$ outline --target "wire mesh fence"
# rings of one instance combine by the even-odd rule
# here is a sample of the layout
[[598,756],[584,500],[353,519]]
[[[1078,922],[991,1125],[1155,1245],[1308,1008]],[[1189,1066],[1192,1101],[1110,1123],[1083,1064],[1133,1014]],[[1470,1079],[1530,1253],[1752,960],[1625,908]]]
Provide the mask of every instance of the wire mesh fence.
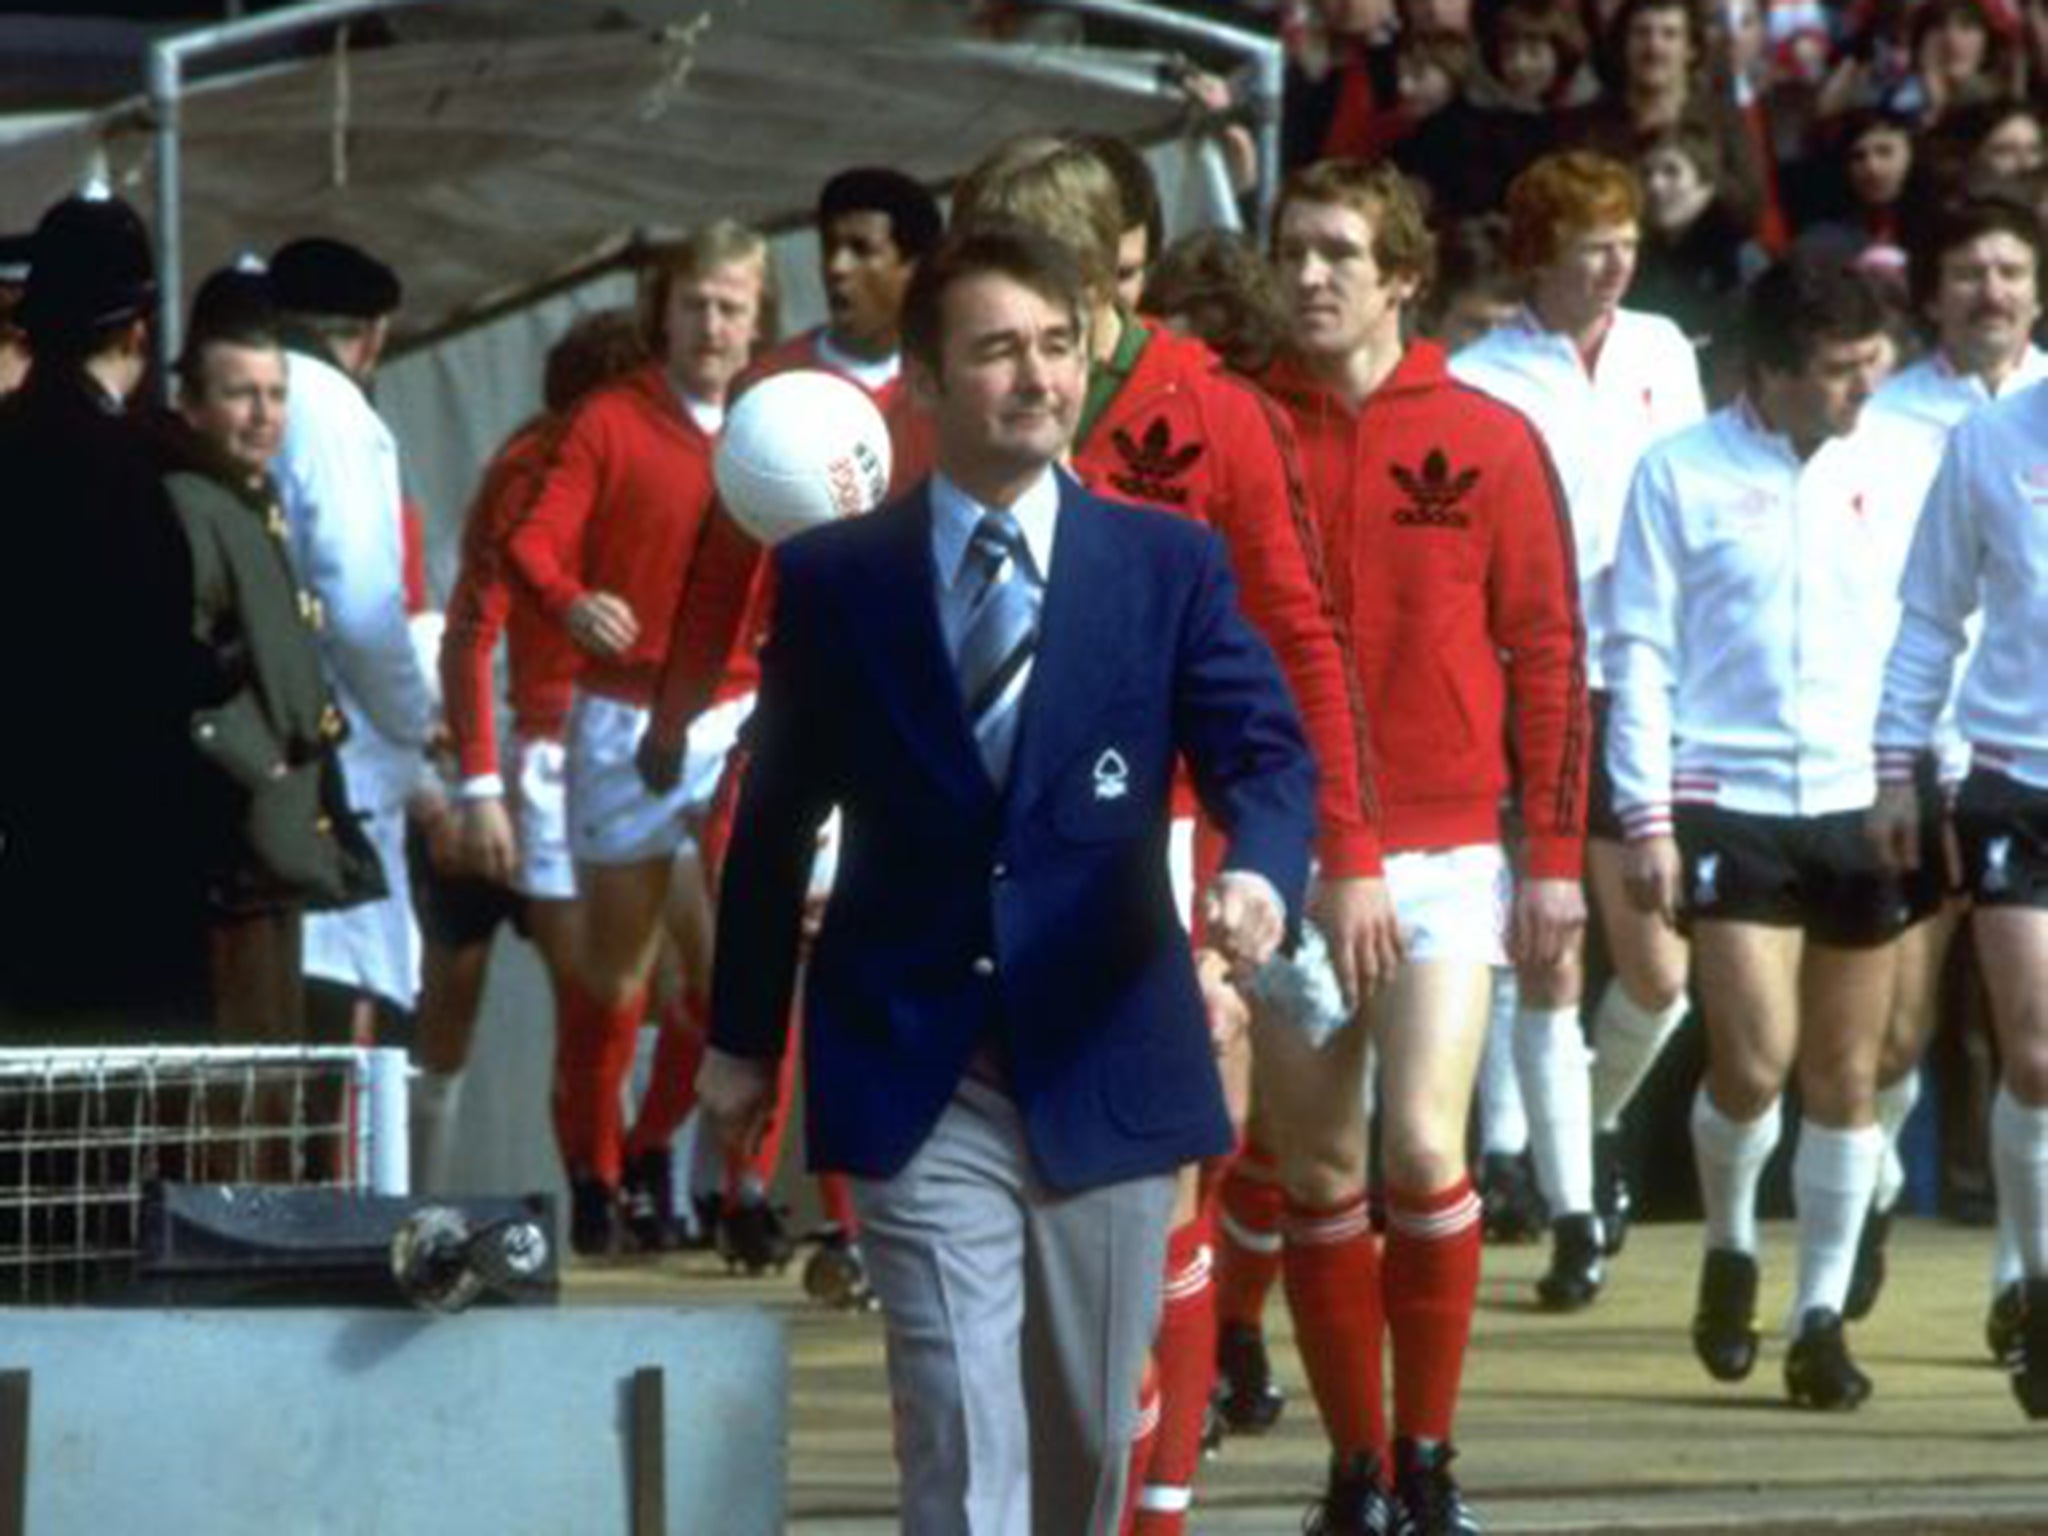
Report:
[[[124,1277],[135,1261],[144,1193],[155,1182],[285,1185],[403,1192],[403,1061],[393,1083],[389,1052],[344,1048],[249,1047],[245,1048],[0,1050],[0,1302],[45,1303],[90,1299]],[[395,1090],[400,1101],[395,1118],[384,1100]]]

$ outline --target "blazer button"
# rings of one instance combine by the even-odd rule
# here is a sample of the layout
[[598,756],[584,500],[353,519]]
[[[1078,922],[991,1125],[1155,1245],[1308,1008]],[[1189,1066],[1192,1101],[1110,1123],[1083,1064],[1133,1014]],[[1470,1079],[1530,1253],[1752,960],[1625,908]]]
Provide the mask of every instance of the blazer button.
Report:
[[993,865],[991,872],[992,879],[999,882],[1008,878],[1009,872],[1007,864],[998,862]]
[[972,962],[971,969],[976,976],[984,978],[993,977],[996,973],[996,965],[994,960],[986,955],[977,958]]

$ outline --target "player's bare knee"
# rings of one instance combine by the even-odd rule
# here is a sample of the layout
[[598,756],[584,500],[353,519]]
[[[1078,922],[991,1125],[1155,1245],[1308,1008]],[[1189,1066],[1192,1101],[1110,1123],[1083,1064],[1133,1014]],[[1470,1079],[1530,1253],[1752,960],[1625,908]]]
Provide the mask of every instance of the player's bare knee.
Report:
[[1341,1205],[1362,1196],[1366,1186],[1366,1150],[1362,1137],[1352,1144],[1336,1138],[1314,1138],[1286,1148],[1281,1160],[1281,1181],[1289,1198],[1296,1203],[1321,1209]]
[[1851,1129],[1874,1124],[1876,1119],[1875,1082],[1865,1074],[1838,1062],[1830,1062],[1819,1070],[1801,1072],[1800,1081],[1802,1116],[1813,1123],[1835,1129]]
[[1423,1127],[1404,1130],[1389,1126],[1383,1138],[1382,1155],[1386,1181],[1390,1187],[1410,1191],[1431,1192],[1448,1187],[1464,1174],[1463,1149]]
[[1762,1115],[1781,1095],[1790,1071],[1790,1060],[1771,1052],[1756,1051],[1733,1059],[1715,1060],[1708,1073],[1709,1092],[1716,1107],[1729,1119],[1745,1122]]
[[1553,1010],[1577,1006],[1583,997],[1583,972],[1577,955],[1573,954],[1557,965],[1545,967],[1525,965],[1517,968],[1517,984],[1521,1006],[1525,1009]]
[[2036,1001],[2031,1008],[2033,1027],[2020,1029],[2018,1045],[2007,1044],[2001,1064],[2006,1087],[2022,1103],[2035,1106],[2048,1105],[2048,1007]]

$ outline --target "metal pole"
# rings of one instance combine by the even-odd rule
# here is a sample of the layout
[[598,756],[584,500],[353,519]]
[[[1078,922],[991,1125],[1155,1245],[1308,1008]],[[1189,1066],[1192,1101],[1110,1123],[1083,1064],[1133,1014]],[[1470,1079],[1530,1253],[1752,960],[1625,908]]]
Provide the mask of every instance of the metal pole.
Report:
[[150,48],[149,81],[156,156],[155,208],[160,290],[156,344],[162,387],[168,392],[171,366],[181,346],[184,253],[182,235],[181,101],[189,61],[230,47],[328,25],[369,12],[397,9],[431,0],[324,0],[243,19],[239,3],[229,6],[231,21],[155,41]]
[[182,75],[180,60],[171,43],[160,41],[151,45],[149,79],[156,157],[155,199],[159,293],[155,346],[160,389],[169,394],[172,363],[179,353],[183,258],[181,221],[180,98]]
[[1277,192],[1280,173],[1280,114],[1285,68],[1284,50],[1279,41],[1222,22],[1180,14],[1159,5],[1130,0],[1036,0],[1040,5],[1053,6],[1148,28],[1164,36],[1202,42],[1240,58],[1251,68],[1253,97],[1257,112],[1260,183],[1257,193],[1257,218],[1260,232],[1267,226]]

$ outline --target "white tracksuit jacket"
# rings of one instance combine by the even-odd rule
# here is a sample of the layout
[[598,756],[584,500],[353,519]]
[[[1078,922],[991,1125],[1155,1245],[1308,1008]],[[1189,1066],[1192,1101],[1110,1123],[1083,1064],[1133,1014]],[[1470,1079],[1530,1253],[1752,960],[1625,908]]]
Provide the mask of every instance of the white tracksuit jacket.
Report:
[[1590,373],[1569,338],[1548,330],[1526,309],[1451,358],[1451,374],[1516,408],[1535,425],[1556,467],[1572,523],[1583,620],[1587,630],[1588,686],[1603,687],[1602,655],[1608,624],[1607,582],[1632,473],[1646,447],[1701,420],[1706,413],[1695,350],[1676,326],[1659,315],[1618,309]]
[[1751,814],[1808,817],[1866,807],[1875,795],[1872,741],[1883,663],[1898,623],[1897,583],[1919,504],[1868,411],[1855,433],[1827,442],[1806,462],[1743,401],[1649,450],[1632,485],[1611,583],[1613,615],[1606,665],[1613,702],[1608,747],[1618,812],[1630,838],[1670,832],[1672,803],[1709,804]]
[[1900,589],[1903,617],[1888,659],[1875,740],[1888,779],[1925,746],[1949,697],[1956,661],[1966,644],[1966,624],[1981,608],[1983,637],[1968,665],[1957,700],[1957,720],[1975,764],[2048,790],[2048,381],[1975,412],[1953,433],[1910,552]]

